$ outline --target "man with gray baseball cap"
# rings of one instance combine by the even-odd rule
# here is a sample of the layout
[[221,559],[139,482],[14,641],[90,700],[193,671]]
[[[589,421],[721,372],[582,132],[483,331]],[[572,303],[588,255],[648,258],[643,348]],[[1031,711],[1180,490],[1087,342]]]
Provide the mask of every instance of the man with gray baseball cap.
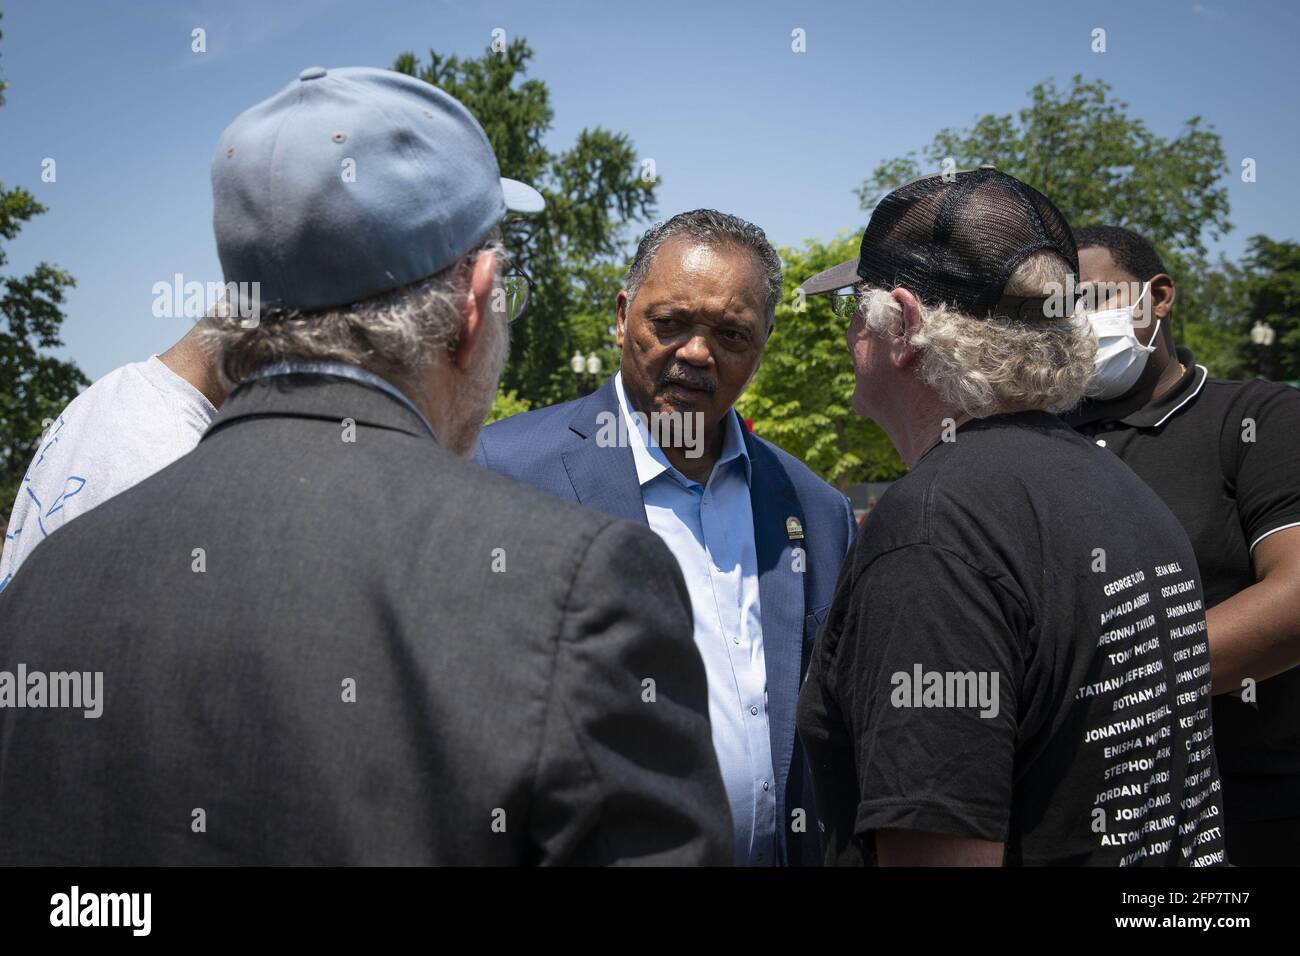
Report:
[[499,223],[508,212],[540,212],[541,195],[501,176],[485,133],[461,103],[423,81],[378,69],[311,70],[230,124],[212,161],[216,237],[226,281],[239,289],[237,313],[210,334],[233,392],[195,451],[48,537],[0,599],[0,661],[22,663],[24,677],[0,703],[0,735],[7,743],[0,779],[0,864],[394,864],[727,863],[732,856],[729,808],[711,743],[704,669],[693,642],[688,592],[672,556],[652,532],[520,486],[467,461],[505,362],[509,325],[526,303],[527,283],[503,277]]

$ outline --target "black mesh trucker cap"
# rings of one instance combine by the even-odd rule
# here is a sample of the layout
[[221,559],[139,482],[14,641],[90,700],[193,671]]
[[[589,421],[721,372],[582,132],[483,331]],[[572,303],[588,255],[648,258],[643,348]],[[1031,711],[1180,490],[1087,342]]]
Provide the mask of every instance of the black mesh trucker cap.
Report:
[[1078,257],[1070,226],[1051,201],[1031,187],[988,165],[976,170],[919,177],[888,194],[876,207],[861,241],[860,256],[807,279],[800,287],[807,294],[836,291],[862,281],[887,291],[902,286],[927,305],[946,303],[980,319],[993,314],[1044,320],[1043,298],[1002,297],[1006,282],[1019,265],[1033,253],[1044,249],[1061,255],[1077,275]]

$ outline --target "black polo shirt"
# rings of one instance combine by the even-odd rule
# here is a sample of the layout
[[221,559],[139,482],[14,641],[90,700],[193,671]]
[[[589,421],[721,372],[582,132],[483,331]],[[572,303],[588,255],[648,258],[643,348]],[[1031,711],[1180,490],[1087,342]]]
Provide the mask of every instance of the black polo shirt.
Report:
[[[1212,380],[1187,348],[1176,353],[1187,371],[1171,390],[1147,404],[1135,406],[1131,401],[1087,402],[1065,419],[1080,432],[1119,456],[1160,495],[1187,531],[1199,565],[1207,609],[1256,583],[1251,551],[1267,535],[1300,524],[1300,391],[1274,382]],[[1255,703],[1244,703],[1237,694],[1214,697],[1215,739],[1229,820],[1267,820],[1300,816],[1300,671],[1298,667],[1257,684]]]

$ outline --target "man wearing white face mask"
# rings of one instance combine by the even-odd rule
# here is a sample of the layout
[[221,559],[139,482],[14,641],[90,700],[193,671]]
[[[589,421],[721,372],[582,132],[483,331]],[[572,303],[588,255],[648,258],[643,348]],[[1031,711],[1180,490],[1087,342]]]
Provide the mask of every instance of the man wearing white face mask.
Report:
[[[1160,331],[1161,321],[1158,317],[1153,328],[1147,318],[1140,321],[1148,334],[1139,339],[1138,313],[1148,314],[1150,283],[1144,283],[1133,304],[1089,312],[1089,321],[1098,345],[1096,360],[1096,376],[1088,394],[1099,402],[1118,398],[1132,391],[1147,365],[1149,355],[1157,350],[1155,346],[1148,344]],[[1120,285],[1107,290],[1103,283],[1092,285],[1092,299],[1098,302],[1127,298],[1132,285]],[[1170,282],[1166,287],[1171,295],[1174,288]]]
[[1141,236],[1119,227],[1095,226],[1076,231],[1081,289],[1097,310],[1089,316],[1098,342],[1097,373],[1088,401],[1066,417],[1072,426],[1121,458],[1160,495],[1188,532],[1201,571],[1212,673],[1214,736],[1222,776],[1229,857],[1237,865],[1300,865],[1300,440],[1300,392],[1278,383],[1212,380],[1187,348],[1173,346],[1172,311],[1177,289],[1153,246]]

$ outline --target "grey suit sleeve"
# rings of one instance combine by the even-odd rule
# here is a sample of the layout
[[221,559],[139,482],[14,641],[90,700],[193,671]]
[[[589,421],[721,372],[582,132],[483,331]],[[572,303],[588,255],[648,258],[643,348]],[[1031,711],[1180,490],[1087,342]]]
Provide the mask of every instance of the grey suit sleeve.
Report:
[[729,865],[733,857],[733,831],[729,806],[711,740],[705,672],[695,644],[688,593],[674,558],[653,533],[628,522],[612,522],[596,534],[579,564],[568,598],[554,666],[536,783],[531,831],[544,864],[608,865],[612,864]]

